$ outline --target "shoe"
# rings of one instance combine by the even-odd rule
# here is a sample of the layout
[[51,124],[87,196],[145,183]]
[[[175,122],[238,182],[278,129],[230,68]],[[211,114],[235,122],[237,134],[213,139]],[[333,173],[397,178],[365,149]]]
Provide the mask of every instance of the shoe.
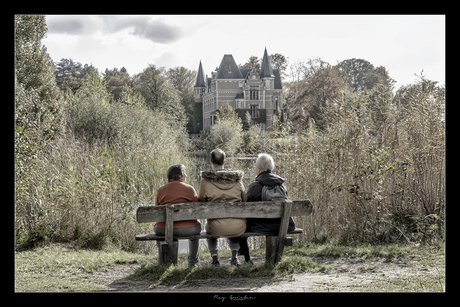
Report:
[[220,262],[218,261],[214,261],[210,264],[213,266],[220,266]]
[[254,265],[253,261],[251,260],[247,261],[247,262],[243,260],[243,261],[239,263],[239,266]]
[[194,258],[190,258],[189,256],[188,261],[188,266],[193,267],[194,267],[198,264],[199,260],[200,259]]
[[218,261],[218,257],[219,256],[216,255],[212,256],[212,261],[211,265],[216,266],[220,266],[220,262]]
[[239,259],[235,258],[231,260],[231,266],[239,266],[238,260]]

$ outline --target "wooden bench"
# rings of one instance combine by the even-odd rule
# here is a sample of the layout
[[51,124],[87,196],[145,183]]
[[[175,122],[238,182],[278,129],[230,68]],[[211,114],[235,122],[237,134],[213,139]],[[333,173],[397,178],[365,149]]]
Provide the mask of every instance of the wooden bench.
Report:
[[241,237],[262,236],[266,236],[266,262],[276,263],[280,261],[284,250],[284,246],[292,246],[293,238],[287,238],[286,234],[295,234],[302,233],[303,229],[297,228],[291,232],[287,232],[289,220],[289,216],[305,216],[311,214],[312,210],[312,205],[310,200],[289,200],[282,202],[263,201],[259,202],[194,202],[179,204],[169,204],[161,206],[146,206],[138,207],[136,215],[137,222],[141,223],[160,222],[165,222],[165,236],[161,236],[156,234],[150,234],[136,235],[136,241],[156,240],[159,254],[159,263],[176,264],[178,255],[178,239],[193,239],[220,238],[202,231],[199,235],[183,236],[173,236],[173,222],[181,220],[227,218],[277,218],[281,217],[281,221],[279,233],[271,233],[273,234],[246,232]]

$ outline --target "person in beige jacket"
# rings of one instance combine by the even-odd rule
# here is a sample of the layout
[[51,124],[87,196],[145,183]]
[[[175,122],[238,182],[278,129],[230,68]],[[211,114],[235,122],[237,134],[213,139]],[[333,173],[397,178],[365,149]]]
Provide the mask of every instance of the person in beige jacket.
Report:
[[[247,200],[246,195],[245,188],[242,182],[244,172],[237,170],[224,169],[225,159],[225,152],[220,149],[216,149],[211,152],[211,159],[210,161],[213,171],[202,171],[201,174],[202,179],[200,183],[198,194],[198,200],[201,202],[243,202]],[[226,238],[232,252],[232,256],[231,265],[238,265],[237,256],[239,248],[239,237],[246,231],[246,219],[242,218],[221,218],[219,219],[208,219],[205,228],[206,232]],[[213,259],[212,264],[219,265],[218,256],[218,244],[217,239],[207,239],[209,249]]]

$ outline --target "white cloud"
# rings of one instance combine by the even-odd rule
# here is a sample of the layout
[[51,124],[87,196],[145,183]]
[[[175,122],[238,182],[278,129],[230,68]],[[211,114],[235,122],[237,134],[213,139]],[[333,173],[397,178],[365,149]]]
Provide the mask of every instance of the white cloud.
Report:
[[[57,33],[73,35],[85,34],[86,35],[92,35],[99,32],[99,35],[113,35],[121,31],[128,35],[132,35],[147,39],[153,42],[166,44],[174,42],[182,37],[182,30],[177,26],[169,24],[167,21],[157,20],[155,16],[127,16],[123,15],[119,16],[101,15],[103,16],[89,15],[67,15],[63,16],[59,15],[53,15],[47,17],[47,22],[50,33]],[[124,30],[129,29],[129,31]]]

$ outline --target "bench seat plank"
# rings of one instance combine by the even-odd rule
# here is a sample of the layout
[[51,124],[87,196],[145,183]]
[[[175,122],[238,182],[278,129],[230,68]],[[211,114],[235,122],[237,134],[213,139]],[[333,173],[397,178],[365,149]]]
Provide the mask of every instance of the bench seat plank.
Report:
[[[196,239],[217,238],[221,238],[218,236],[212,235],[206,232],[201,232],[200,235],[180,236],[173,236],[174,241],[175,240]],[[160,241],[165,240],[165,236],[158,235],[153,233],[154,234],[148,234],[136,235],[136,241],[141,241],[158,240]],[[250,232],[246,232],[241,235],[241,237],[262,236],[276,236],[279,234],[275,233],[260,233]],[[296,228],[296,229],[290,232],[287,233],[289,234],[300,234],[304,231],[300,228]]]

